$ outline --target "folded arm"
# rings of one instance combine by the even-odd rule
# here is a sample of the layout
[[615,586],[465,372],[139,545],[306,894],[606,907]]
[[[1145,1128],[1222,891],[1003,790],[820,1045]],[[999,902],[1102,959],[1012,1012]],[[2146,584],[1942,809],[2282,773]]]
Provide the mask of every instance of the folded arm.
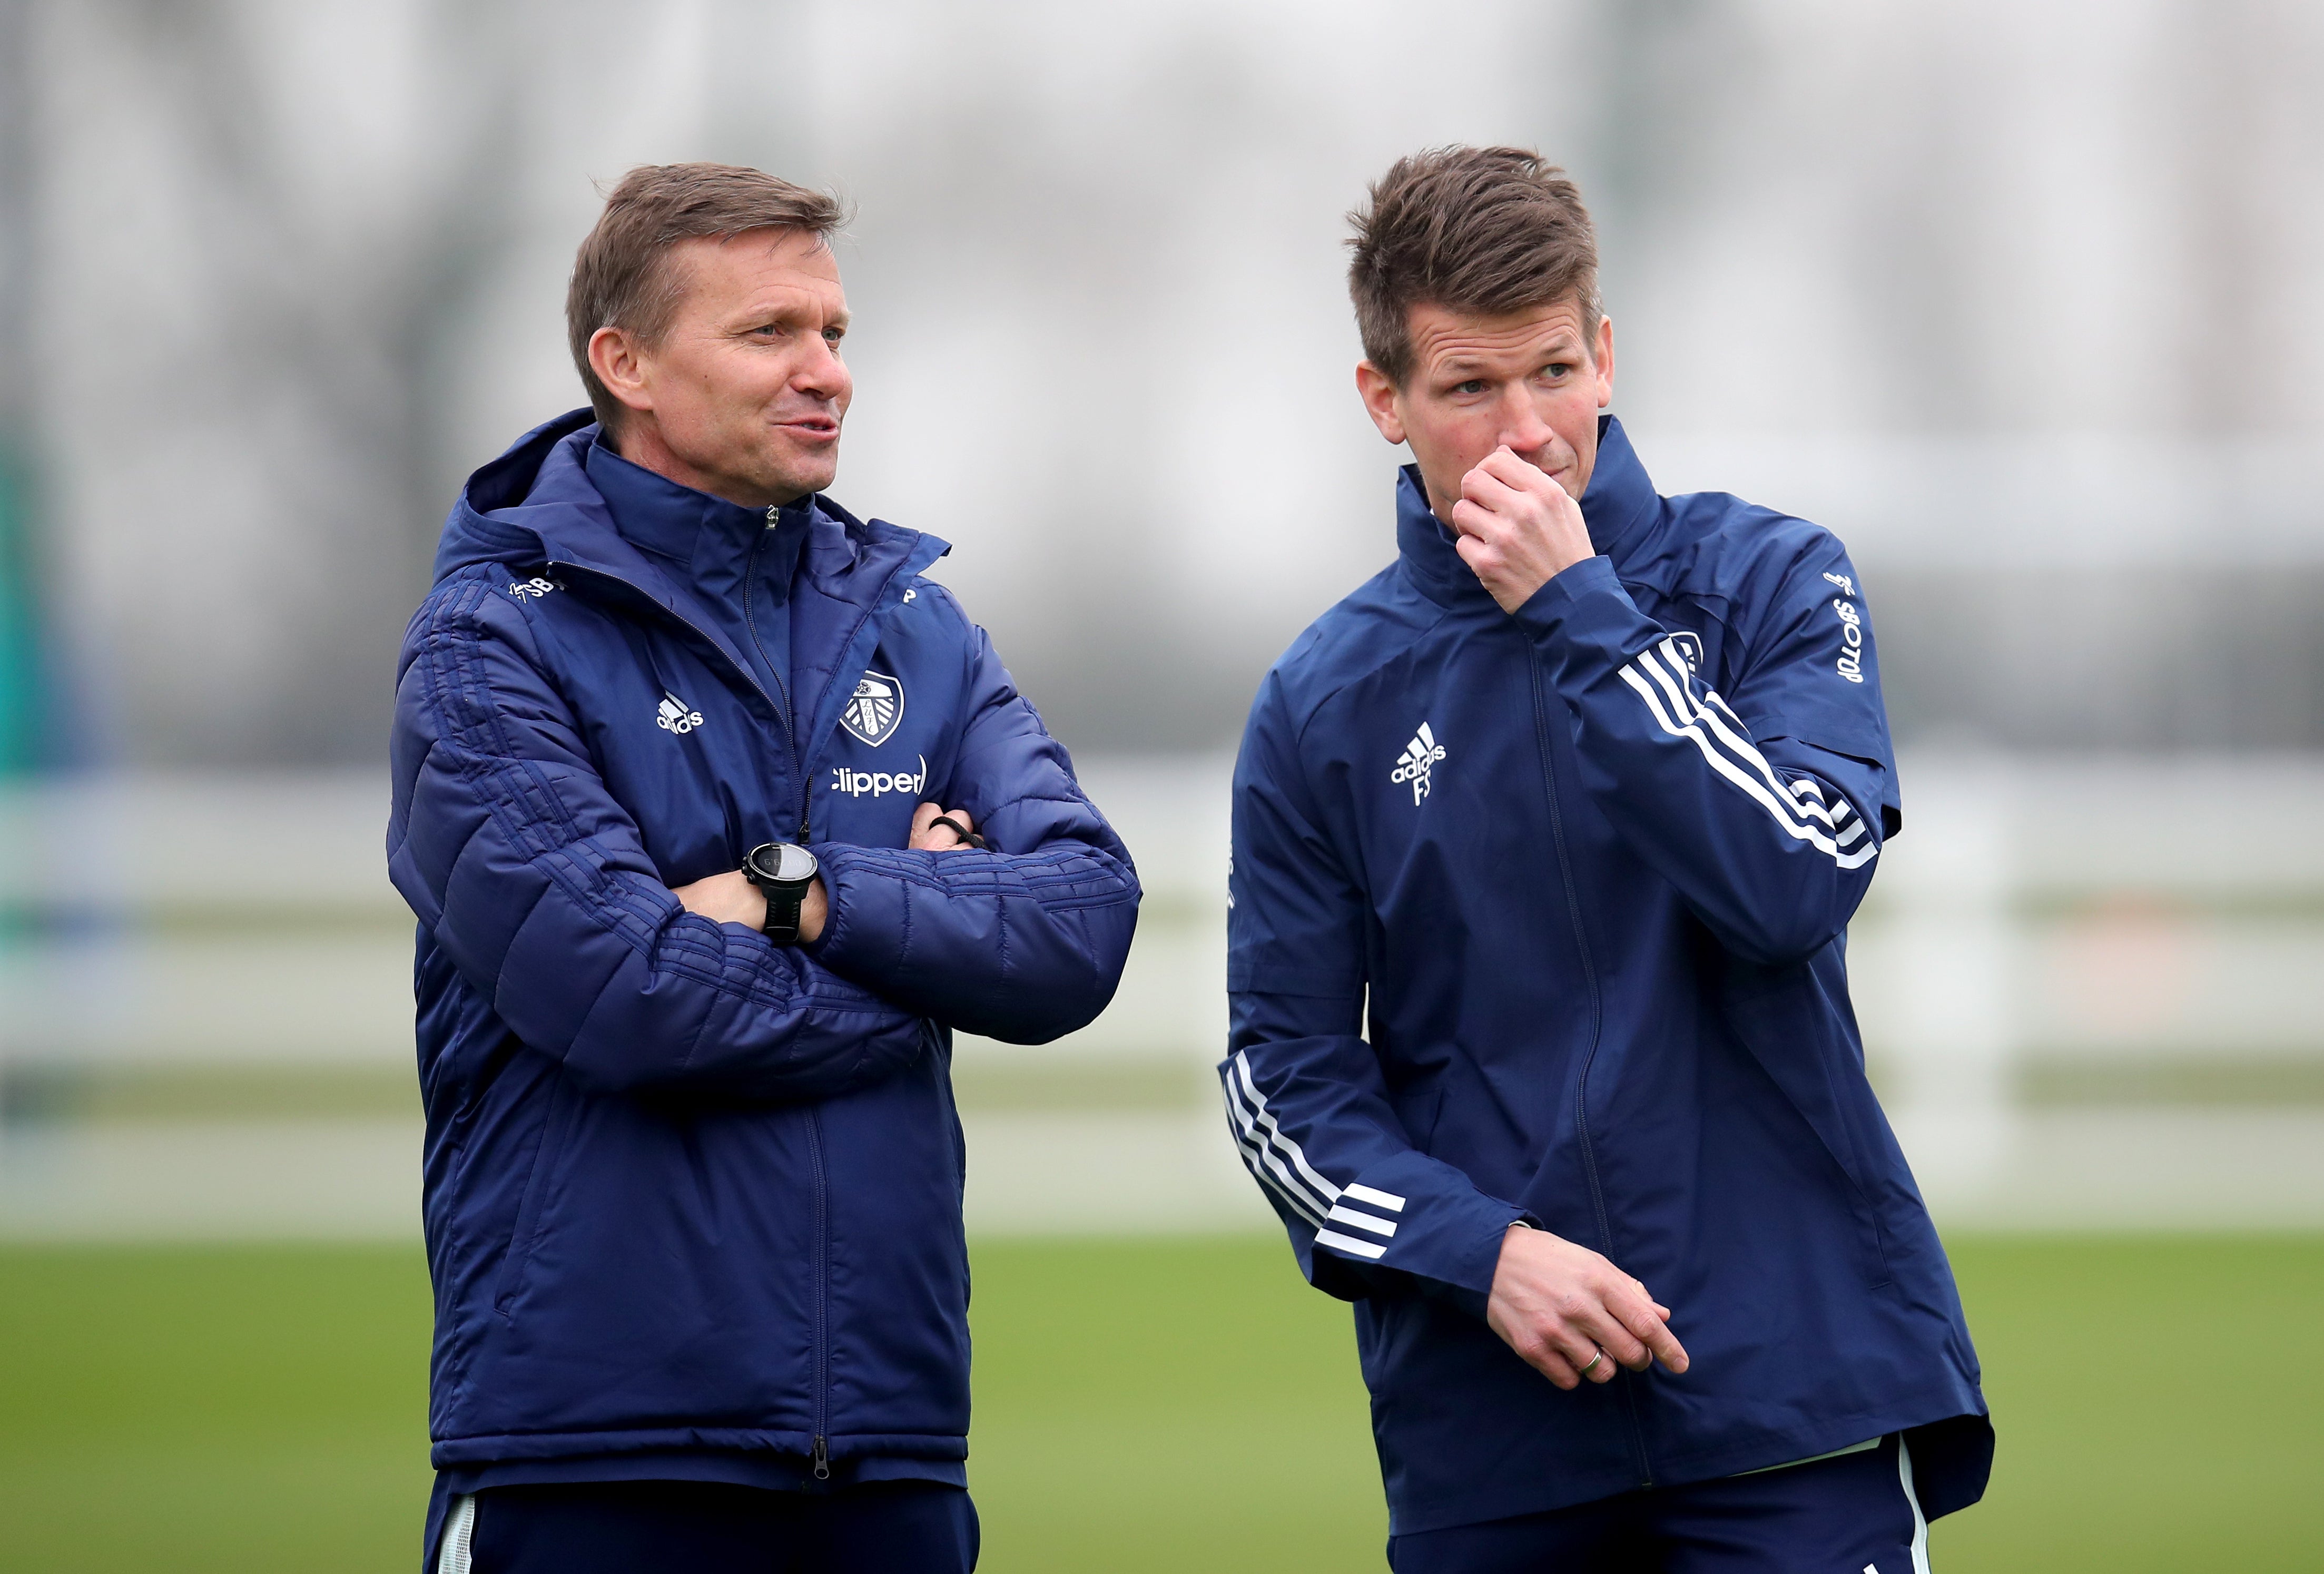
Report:
[[923,1051],[927,1028],[913,1012],[846,981],[797,951],[774,947],[763,936],[687,912],[645,853],[637,826],[599,778],[567,706],[539,666],[522,613],[478,573],[448,582],[422,607],[407,638],[393,741],[394,801],[389,836],[390,874],[436,943],[525,1045],[558,1059],[586,1082],[614,1091],[701,1086],[765,1098],[822,1098],[883,1078]]
[[970,714],[948,781],[936,787],[941,802],[958,805],[988,849],[936,848],[950,837],[939,826],[930,846],[899,850],[834,844],[815,847],[831,898],[825,929],[808,953],[834,972],[952,1026],[1012,1043],[1044,1043],[1084,1026],[1104,1009],[1118,985],[1136,923],[1140,890],[1129,852],[1078,786],[1066,754],[1015,686],[981,630],[975,630],[967,653]]

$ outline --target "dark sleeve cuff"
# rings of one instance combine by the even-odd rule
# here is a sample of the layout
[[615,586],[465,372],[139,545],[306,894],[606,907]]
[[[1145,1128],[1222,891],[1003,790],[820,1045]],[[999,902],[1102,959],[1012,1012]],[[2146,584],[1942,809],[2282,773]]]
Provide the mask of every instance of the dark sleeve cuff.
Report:
[[830,967],[832,959],[825,954],[828,952],[835,956],[844,953],[839,938],[847,916],[847,906],[843,899],[842,883],[837,875],[835,855],[843,851],[841,845],[825,843],[810,848],[818,862],[818,873],[826,895],[826,914],[824,926],[814,941],[801,940],[796,943],[796,949]]
[[1578,562],[1549,579],[1513,614],[1536,640],[1554,634],[1591,596],[1609,592],[1628,601],[1609,557],[1600,555]]
[[1365,1167],[1363,1184],[1376,1191],[1385,1189],[1410,1199],[1381,1266],[1402,1271],[1422,1283],[1423,1293],[1460,1305],[1481,1318],[1492,1287],[1506,1232],[1512,1223],[1529,1218],[1523,1207],[1484,1192],[1465,1172],[1443,1161],[1408,1149]]

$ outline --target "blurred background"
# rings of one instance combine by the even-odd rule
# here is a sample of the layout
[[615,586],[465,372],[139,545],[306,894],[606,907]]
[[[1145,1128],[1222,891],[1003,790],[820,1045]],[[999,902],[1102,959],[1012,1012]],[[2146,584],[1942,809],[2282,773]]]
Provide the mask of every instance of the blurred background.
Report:
[[1535,145],[1574,171],[1600,221],[1621,416],[1662,491],[1726,489],[1828,524],[1854,551],[1879,638],[1908,817],[1850,940],[1872,1069],[1960,1266],[2004,1438],[1992,1499],[1936,1529],[1936,1548],[1987,1569],[2306,1567],[2319,1523],[2299,1490],[2324,1452],[2324,10],[2295,0],[1577,0],[1407,5],[1204,0],[1135,6],[500,0],[0,0],[0,1568],[410,1567],[426,1482],[410,923],[382,868],[393,654],[459,482],[526,428],[583,400],[562,341],[565,275],[608,181],[636,162],[724,159],[840,189],[861,211],[839,251],[857,326],[841,501],[954,542],[938,572],[984,622],[1138,854],[1149,894],[1130,979],[1095,1027],[1039,1052],[963,1044],[981,1343],[977,1481],[991,1568],[1377,1568],[1382,1522],[1344,1308],[1305,1291],[1222,1132],[1207,1067],[1220,1051],[1226,769],[1258,677],[1304,624],[1390,557],[1394,464],[1353,398],[1342,216],[1396,155],[1453,140]]

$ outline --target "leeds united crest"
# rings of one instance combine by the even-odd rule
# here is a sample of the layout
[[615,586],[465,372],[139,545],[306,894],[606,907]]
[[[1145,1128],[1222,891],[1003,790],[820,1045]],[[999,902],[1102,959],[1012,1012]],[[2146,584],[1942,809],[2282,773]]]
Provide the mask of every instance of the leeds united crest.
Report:
[[866,670],[842,713],[841,723],[844,730],[868,745],[878,747],[894,734],[903,715],[905,696],[899,682],[891,676]]

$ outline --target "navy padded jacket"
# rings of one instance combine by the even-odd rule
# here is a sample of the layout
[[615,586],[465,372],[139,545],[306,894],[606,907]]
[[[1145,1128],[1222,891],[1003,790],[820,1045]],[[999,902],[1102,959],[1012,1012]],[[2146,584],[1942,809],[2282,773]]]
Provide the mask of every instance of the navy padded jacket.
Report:
[[[1854,568],[1829,532],[1721,494],[1658,497],[1618,423],[1607,418],[1582,511],[1598,552],[1505,614],[1459,557],[1408,468],[1398,485],[1399,560],[1313,624],[1266,677],[1235,772],[1225,1100],[1235,1137],[1314,1285],[1352,1301],[1394,1528],[1401,1533],[1562,1507],[1649,1484],[1711,1479],[1910,1430],[1924,1507],[1941,1514],[1980,1495],[1992,1446],[1975,1358],[1946,1258],[1867,1077],[1844,974],[1844,930],[1901,815],[1873,648]],[[1560,1392],[1508,1349],[1481,1316],[1506,1229],[1520,1219],[1603,1252],[1666,1303],[1692,1364]]]
[[[541,427],[475,476],[445,529],[433,588],[408,629],[394,723],[391,875],[418,916],[419,1061],[427,1115],[424,1222],[437,1301],[430,1423],[438,1468],[671,1450],[962,1459],[969,1424],[968,1276],[961,1214],[964,1155],[949,1080],[952,1028],[1034,1044],[1084,1026],[1111,998],[1131,937],[1139,892],[1129,855],[1077,785],[1068,760],[951,594],[920,575],[945,548],[929,536],[852,518],[821,497],[791,605],[792,695],[770,695],[678,581],[619,534],[583,460],[596,431],[584,410]],[[791,948],[684,911],[667,888],[735,869],[754,844],[796,838],[817,852],[832,899],[827,930],[816,945]],[[995,851],[906,851],[911,813],[923,797],[969,810]]]

